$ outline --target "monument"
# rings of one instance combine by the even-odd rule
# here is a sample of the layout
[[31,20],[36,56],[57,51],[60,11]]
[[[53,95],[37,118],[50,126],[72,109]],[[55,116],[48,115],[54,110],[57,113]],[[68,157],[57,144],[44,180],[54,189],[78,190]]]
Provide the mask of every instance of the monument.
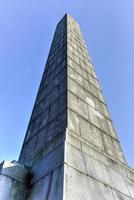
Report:
[[25,199],[30,200],[134,200],[134,170],[128,166],[124,156],[110,116],[94,69],[85,44],[79,25],[70,15],[66,14],[58,24],[54,36],[39,89],[31,117],[20,155],[18,163],[14,161],[12,163],[5,161],[1,164],[0,173],[1,171],[0,185],[0,200],[5,200],[10,199],[21,200]]

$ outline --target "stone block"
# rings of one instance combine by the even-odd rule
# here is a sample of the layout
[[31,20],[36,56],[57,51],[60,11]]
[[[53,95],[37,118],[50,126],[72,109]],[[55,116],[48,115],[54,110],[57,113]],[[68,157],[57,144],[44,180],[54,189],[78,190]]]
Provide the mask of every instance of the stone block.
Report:
[[24,162],[25,159],[25,164],[29,165],[27,166],[31,165],[31,159],[35,152],[37,139],[37,133],[35,136],[28,141],[23,146],[19,160],[19,161],[22,165]]
[[78,108],[78,100],[77,96],[76,96],[70,92],[68,90],[68,104],[69,108],[70,108],[75,111],[77,112]]
[[131,200],[133,199],[115,190],[112,190],[113,196],[114,196],[114,200]]
[[65,200],[86,200],[114,200],[110,187],[102,183],[101,183],[94,179],[68,166],[65,166],[65,188],[66,186],[65,195]]
[[63,198],[63,166],[61,166],[50,173],[44,177],[35,184],[34,184],[29,193],[29,197],[28,195],[27,200],[37,200],[41,199],[54,200],[62,200]]
[[85,92],[84,88],[83,88],[79,85],[77,85],[77,93],[78,97],[80,97],[84,102],[85,100]]
[[47,125],[49,120],[51,120],[49,116],[49,109],[46,109],[42,114],[41,116],[40,125],[38,128],[42,128],[46,126]]
[[82,116],[87,119],[88,119],[88,107],[86,103],[79,98],[78,99],[78,103],[77,112]]
[[64,94],[60,96],[58,100],[58,114],[64,111],[67,112],[65,110],[67,106],[67,96],[66,92],[64,93],[62,93]]
[[90,94],[90,93],[86,91],[86,96],[85,100],[89,106],[95,108],[96,107],[95,104],[95,100],[94,96]]
[[[57,100],[52,104],[51,105],[49,111],[49,116],[48,120],[50,121],[54,119],[55,119],[55,118],[58,114],[58,105],[59,99]],[[62,105],[61,104],[61,106],[62,106]]]
[[102,120],[103,117],[99,112],[92,108],[93,107],[88,106],[89,115],[89,119],[91,122],[92,123],[96,126],[100,128],[99,119],[100,117]]
[[110,167],[107,168],[109,178],[110,180],[110,186],[115,189],[128,196],[129,196],[129,192],[126,184],[124,180],[123,175],[119,173]]
[[90,123],[85,119],[81,117],[79,117],[80,125],[80,129],[81,137],[84,139],[90,141],[88,142],[92,142],[91,138],[92,136],[91,137],[92,133],[92,127],[91,123]]
[[126,170],[127,174],[127,177],[132,180],[134,181],[134,169],[129,167],[128,166]]
[[109,130],[112,137],[118,140],[118,138],[115,132],[115,130],[111,121],[109,120],[107,120]]
[[77,95],[77,83],[75,81],[68,77],[68,88],[73,94]]
[[[36,182],[43,177],[52,171],[59,166],[63,164],[64,160],[64,146],[63,144],[59,146],[54,149],[48,153],[48,154],[41,158],[42,159],[37,162],[39,162],[38,167],[35,174],[33,181],[34,183]],[[37,165],[37,163],[34,164]]]
[[92,146],[83,142],[82,143],[82,151],[88,154],[94,158],[102,162],[103,162],[103,163],[108,165],[109,163],[108,158],[104,155],[106,154],[103,155],[101,151],[100,152],[98,148],[94,148],[93,144]]
[[49,190],[51,178],[51,173],[49,174],[39,181],[33,185],[31,190],[30,191],[28,197],[27,195],[27,200],[36,200],[43,199],[47,199],[47,195]]
[[115,158],[115,152],[111,137],[106,134],[103,134],[103,138],[106,154],[107,152],[110,156],[114,156]]
[[105,165],[101,162],[93,158],[88,154],[84,153],[85,160],[88,173],[88,175],[104,183],[105,184],[110,185],[110,181],[109,179],[107,170],[106,165]]
[[68,109],[68,128],[77,134],[80,135],[80,134],[79,119],[77,113],[73,112],[72,110]]
[[[124,178],[127,185],[128,190],[132,198],[134,198],[134,181],[125,177]],[[128,196],[129,196],[129,195],[128,194]]]
[[91,89],[90,84],[85,78],[83,82],[85,83],[83,84],[85,89],[89,92],[91,93]]
[[63,166],[59,167],[57,169],[53,171],[52,175],[51,184],[50,190],[48,196],[48,200],[62,200],[63,198],[63,188],[64,184],[63,186],[64,178],[63,180],[64,175]]
[[69,143],[66,142],[65,145],[65,163],[66,163],[70,166],[86,174],[87,174],[85,163],[83,153],[81,150],[75,147]]
[[68,66],[68,76],[74,80],[75,80],[75,72],[72,68]]
[[114,139],[112,139],[113,144],[116,155],[117,159],[122,162],[125,163],[126,163],[123,153],[121,149],[121,147],[118,141]]
[[79,138],[75,137],[77,136],[69,130],[67,128],[66,133],[66,141],[77,148],[81,149],[81,140],[80,142]]
[[42,130],[38,133],[37,141],[35,149],[35,152],[37,152],[44,146],[46,137],[44,129]]
[[83,118],[79,118],[80,120],[80,121],[81,137],[92,144],[93,145],[94,145],[98,148],[102,150],[104,150],[104,147],[102,139],[101,131],[94,126],[90,123],[84,119]]

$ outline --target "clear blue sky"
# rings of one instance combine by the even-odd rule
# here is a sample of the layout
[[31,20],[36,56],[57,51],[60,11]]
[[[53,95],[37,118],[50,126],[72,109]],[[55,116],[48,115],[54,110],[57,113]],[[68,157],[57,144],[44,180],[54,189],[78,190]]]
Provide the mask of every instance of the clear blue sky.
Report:
[[110,112],[127,160],[130,165],[134,167],[134,79],[134,0],[51,0],[22,0],[24,1],[14,0],[10,1],[2,0],[0,2],[0,88],[0,161],[7,159],[17,159],[20,151],[36,95],[52,39],[56,24],[63,16],[67,12],[73,16],[79,23],[83,32],[85,39],[104,93]]

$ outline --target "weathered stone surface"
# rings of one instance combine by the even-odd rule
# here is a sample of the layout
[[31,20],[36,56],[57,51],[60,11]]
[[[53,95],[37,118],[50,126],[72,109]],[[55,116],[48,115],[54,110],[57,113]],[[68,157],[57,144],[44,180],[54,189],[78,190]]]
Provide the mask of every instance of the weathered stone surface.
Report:
[[51,174],[49,174],[35,184],[34,185],[32,189],[29,193],[29,196],[26,198],[29,200],[34,200],[43,199],[47,199],[47,197],[48,193],[51,180]]
[[66,186],[65,195],[65,200],[94,200],[92,199],[101,200],[114,200],[112,193],[110,188],[102,183],[97,181],[94,179],[88,176],[73,168],[66,165],[65,166],[65,188]]
[[87,49],[78,23],[74,21],[71,16],[65,15],[62,20],[58,23],[50,50],[34,107],[20,156],[19,161],[22,164],[28,164],[32,177],[25,192],[25,188],[27,183],[25,175],[27,171],[24,167],[12,163],[11,169],[1,168],[2,172],[0,176],[0,200],[21,200],[25,199],[32,200],[134,200],[134,170],[128,167],[125,159],[109,113],[90,57],[88,55]]
[[125,195],[115,190],[112,190],[113,196],[114,196],[114,200],[132,200],[132,198]]
[[26,198],[29,200],[37,200],[41,199],[50,200],[62,200],[63,198],[63,181],[64,175],[63,166],[61,166],[52,171],[47,175],[42,178],[36,183],[34,185],[31,190],[30,192],[29,190],[29,196]]
[[21,165],[14,161],[11,162],[7,161],[3,161],[0,165],[0,200],[23,200],[25,199],[26,191],[27,188],[26,188],[28,181],[29,176],[29,172],[27,168]]
[[3,176],[5,175],[0,175],[0,200],[16,200],[14,199],[19,200],[25,200],[26,189],[26,185],[22,184],[22,183],[10,178],[11,177]]
[[132,198],[134,198],[134,181],[132,181],[132,180],[125,177],[125,181],[127,185],[128,189],[129,192]]
[[65,163],[69,166],[80,172],[93,178],[99,182],[101,182],[108,186],[113,188],[114,189],[127,196],[131,195],[133,198],[134,187],[133,189],[134,183],[134,181],[130,180],[125,176],[128,174],[122,174],[118,168],[113,167],[112,163],[104,164],[103,160],[99,160],[94,158],[88,154],[70,144],[66,142],[65,147]]
[[34,164],[36,169],[34,177],[32,181],[34,183],[38,181],[40,179],[45,176],[56,168],[60,166],[61,165],[63,165],[64,159],[64,145],[62,145],[64,144],[60,145],[51,151],[46,155],[43,157],[41,157],[39,161],[38,161]]
[[73,146],[68,143],[65,143],[65,161],[64,159],[65,163],[67,163],[70,167],[71,165],[74,169],[75,168],[84,173],[87,174],[86,164],[84,159],[83,152],[77,148]]

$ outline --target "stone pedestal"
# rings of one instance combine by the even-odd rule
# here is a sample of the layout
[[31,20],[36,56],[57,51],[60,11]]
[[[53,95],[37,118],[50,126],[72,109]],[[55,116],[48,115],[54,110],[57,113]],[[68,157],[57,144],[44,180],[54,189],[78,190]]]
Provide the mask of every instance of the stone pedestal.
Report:
[[29,177],[28,169],[22,165],[19,164],[15,161],[9,162],[11,161],[3,161],[0,165],[0,200],[25,200],[26,195],[26,191],[28,182],[28,175]]

